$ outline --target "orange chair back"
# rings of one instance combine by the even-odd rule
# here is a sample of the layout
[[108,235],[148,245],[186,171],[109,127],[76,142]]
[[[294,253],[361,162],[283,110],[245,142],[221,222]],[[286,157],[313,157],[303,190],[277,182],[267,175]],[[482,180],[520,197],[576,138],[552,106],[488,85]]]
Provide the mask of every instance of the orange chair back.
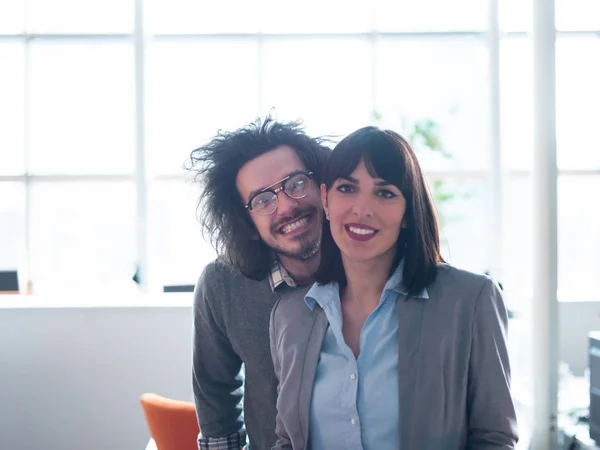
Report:
[[179,401],[167,398],[151,393],[147,393],[142,395],[140,400],[150,433],[156,444],[158,450],[197,450],[198,446],[197,441],[199,430],[194,404],[190,402]]

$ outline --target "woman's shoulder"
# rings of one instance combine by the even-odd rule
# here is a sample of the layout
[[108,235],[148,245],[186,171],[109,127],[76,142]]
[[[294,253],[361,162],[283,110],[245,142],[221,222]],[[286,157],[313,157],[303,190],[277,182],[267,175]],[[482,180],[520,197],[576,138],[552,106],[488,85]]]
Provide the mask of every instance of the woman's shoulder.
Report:
[[470,297],[473,295],[478,296],[481,291],[486,287],[494,288],[498,284],[489,276],[482,273],[478,273],[453,266],[447,263],[443,263],[438,266],[434,283],[429,289],[438,290],[456,295],[458,293],[462,293]]
[[452,315],[449,311],[461,310],[459,316],[465,318],[473,317],[476,311],[505,311],[502,291],[496,281],[488,275],[458,268],[448,264],[440,264],[438,268],[435,281],[428,287],[429,297],[433,301],[428,304],[435,311],[439,311],[442,316]]
[[306,286],[288,291],[281,296],[276,302],[271,313],[273,321],[289,320],[291,318],[298,317],[305,312],[310,312],[305,300],[306,295],[310,290],[312,286]]
[[285,335],[292,342],[305,342],[310,336],[314,329],[317,319],[325,317],[322,308],[311,297],[307,298],[307,294],[311,291],[311,286],[307,286],[285,293],[275,304],[271,312],[270,329],[271,340],[278,343]]

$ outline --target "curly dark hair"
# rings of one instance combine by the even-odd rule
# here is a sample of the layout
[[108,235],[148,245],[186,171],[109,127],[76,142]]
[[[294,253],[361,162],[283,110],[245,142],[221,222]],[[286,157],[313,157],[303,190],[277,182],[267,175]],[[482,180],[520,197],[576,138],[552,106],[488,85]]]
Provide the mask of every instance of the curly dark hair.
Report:
[[219,131],[215,137],[203,146],[192,151],[189,158],[184,164],[184,168],[195,175],[193,180],[201,184],[201,192],[197,207],[197,215],[202,227],[202,234],[211,244],[216,251],[218,258],[226,261],[238,268],[247,277],[257,280],[264,279],[270,271],[273,260],[272,250],[260,239],[253,238],[258,233],[241,200],[236,184],[237,174],[243,165],[261,155],[283,145],[291,146],[297,153],[307,170],[313,172],[316,183],[321,183],[325,162],[331,149],[325,145],[326,138],[311,138],[304,131],[300,122],[281,122],[268,117],[257,119],[253,122],[232,132]]
[[[394,272],[401,260],[405,260],[403,271],[403,283],[409,294],[416,295],[435,280],[438,264],[445,261],[441,255],[437,213],[425,179],[416,156],[409,143],[396,132],[369,126],[360,129],[347,136],[336,145],[327,162],[323,181],[328,192],[337,179],[349,176],[363,159],[371,176],[381,178],[395,185],[402,193],[406,200],[406,228],[402,228],[397,244],[396,258],[392,265],[390,275]],[[347,283],[340,250],[333,239],[328,221],[324,221],[322,237],[320,266],[315,274],[315,279],[320,285],[336,281],[340,287],[345,287]]]

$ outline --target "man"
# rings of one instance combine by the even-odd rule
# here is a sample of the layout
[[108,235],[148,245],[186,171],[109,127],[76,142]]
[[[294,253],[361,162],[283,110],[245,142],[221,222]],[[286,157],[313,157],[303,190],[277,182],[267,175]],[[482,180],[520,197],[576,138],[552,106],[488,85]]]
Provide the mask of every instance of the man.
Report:
[[202,184],[199,211],[204,233],[217,249],[218,258],[205,268],[196,286],[194,305],[193,386],[200,431],[199,450],[238,450],[246,445],[246,431],[249,439],[248,450],[268,450],[276,442],[275,429],[277,382],[271,360],[269,337],[269,318],[272,307],[283,292],[312,283],[312,275],[318,266],[323,213],[319,192],[322,170],[329,151],[320,140],[308,137],[296,123],[282,123],[266,118],[233,132],[219,133],[212,141],[192,152],[188,166]]

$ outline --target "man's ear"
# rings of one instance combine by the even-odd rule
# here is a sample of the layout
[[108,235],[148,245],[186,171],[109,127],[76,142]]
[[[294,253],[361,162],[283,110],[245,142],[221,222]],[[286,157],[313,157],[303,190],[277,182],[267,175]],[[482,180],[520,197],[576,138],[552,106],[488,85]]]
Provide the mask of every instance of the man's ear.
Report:
[[327,190],[325,184],[321,184],[320,187],[321,199],[325,214],[325,215],[328,220],[329,214],[328,210],[327,197]]

